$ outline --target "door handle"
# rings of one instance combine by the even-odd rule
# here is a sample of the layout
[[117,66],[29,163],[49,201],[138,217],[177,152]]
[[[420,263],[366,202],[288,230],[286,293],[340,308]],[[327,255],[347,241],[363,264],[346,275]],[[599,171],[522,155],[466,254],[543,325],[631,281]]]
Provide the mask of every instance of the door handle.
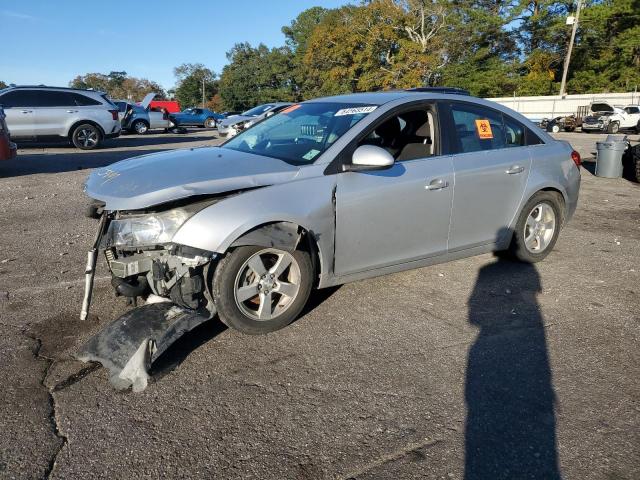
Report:
[[510,174],[518,174],[523,172],[524,171],[524,167],[516,165],[514,165],[505,171],[505,173]]
[[70,113],[78,113],[78,110],[68,110],[65,112]]
[[34,112],[31,110],[22,110],[21,113],[26,114]]
[[425,189],[430,191],[443,189],[448,187],[449,185],[450,184],[446,181],[442,179],[435,179],[425,186]]

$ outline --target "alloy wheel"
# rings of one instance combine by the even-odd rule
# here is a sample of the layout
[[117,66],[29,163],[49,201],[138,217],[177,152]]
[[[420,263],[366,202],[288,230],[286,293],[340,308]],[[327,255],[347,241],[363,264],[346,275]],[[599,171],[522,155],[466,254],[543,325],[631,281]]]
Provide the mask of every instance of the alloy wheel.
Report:
[[236,304],[242,313],[252,319],[260,321],[275,319],[287,310],[294,302],[299,292],[301,283],[301,274],[299,265],[293,256],[288,252],[276,249],[265,249],[257,252],[244,262],[237,274],[234,286],[234,296]]
[[527,218],[524,228],[524,242],[528,251],[532,253],[541,253],[548,247],[554,235],[556,227],[556,215],[552,206],[547,203],[539,203],[532,209]]
[[83,128],[76,134],[76,138],[81,145],[86,148],[95,146],[98,142],[99,138],[98,132],[94,129],[90,128]]

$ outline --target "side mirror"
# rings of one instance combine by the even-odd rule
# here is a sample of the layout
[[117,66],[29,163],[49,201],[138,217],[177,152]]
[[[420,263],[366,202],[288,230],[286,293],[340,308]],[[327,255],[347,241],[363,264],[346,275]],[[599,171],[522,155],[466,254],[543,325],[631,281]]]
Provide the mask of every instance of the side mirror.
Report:
[[385,169],[393,166],[395,161],[392,155],[385,149],[372,145],[360,145],[354,152],[352,156],[352,163],[343,166],[343,171],[353,171],[376,170]]

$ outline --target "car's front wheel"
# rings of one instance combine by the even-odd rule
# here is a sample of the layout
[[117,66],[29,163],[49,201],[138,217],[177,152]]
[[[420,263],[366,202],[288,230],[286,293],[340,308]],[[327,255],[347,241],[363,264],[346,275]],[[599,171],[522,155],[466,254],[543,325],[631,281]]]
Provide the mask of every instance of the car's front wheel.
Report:
[[608,125],[607,132],[613,134],[618,133],[619,129],[619,123],[617,122],[612,122]]
[[253,246],[242,246],[232,251],[219,262],[213,276],[212,291],[219,317],[223,323],[246,334],[266,334],[280,329],[288,325],[299,315],[308,299],[313,284],[313,266],[309,255],[306,251],[297,250],[293,252],[272,248]]
[[529,263],[534,263],[542,260],[548,255],[555,245],[563,222],[562,209],[563,201],[561,196],[556,192],[542,191],[535,194],[525,205],[516,224],[509,250],[510,255],[518,260]]
[[205,120],[204,125],[207,128],[215,128],[216,126],[216,121],[214,118],[210,117]]
[[102,138],[101,133],[98,128],[90,124],[80,124],[73,132],[71,138],[73,145],[77,148],[84,150],[90,150],[96,148],[100,145]]

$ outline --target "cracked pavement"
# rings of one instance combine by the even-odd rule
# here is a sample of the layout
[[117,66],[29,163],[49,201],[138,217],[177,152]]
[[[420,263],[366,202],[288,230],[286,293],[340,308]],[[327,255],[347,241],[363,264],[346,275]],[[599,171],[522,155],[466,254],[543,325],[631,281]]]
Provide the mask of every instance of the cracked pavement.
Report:
[[[128,136],[109,143],[116,148],[83,153],[62,146],[22,149],[16,162],[0,163],[0,325],[0,386],[0,478],[316,478],[464,478],[489,478],[527,478],[640,479],[640,354],[640,186],[621,179],[599,179],[584,169],[580,203],[575,217],[563,231],[553,253],[534,267],[523,267],[487,255],[359,282],[315,293],[305,315],[288,328],[267,336],[246,336],[209,321],[184,337],[155,365],[151,384],[143,393],[117,392],[110,387],[105,369],[75,361],[71,355],[89,337],[128,308],[123,299],[114,299],[104,263],[99,263],[92,312],[87,322],[78,321],[82,295],[84,263],[97,224],[83,216],[85,205],[81,187],[89,169],[149,151],[216,143],[214,132],[201,130],[185,135]],[[599,135],[557,134],[572,143],[588,159]]]

